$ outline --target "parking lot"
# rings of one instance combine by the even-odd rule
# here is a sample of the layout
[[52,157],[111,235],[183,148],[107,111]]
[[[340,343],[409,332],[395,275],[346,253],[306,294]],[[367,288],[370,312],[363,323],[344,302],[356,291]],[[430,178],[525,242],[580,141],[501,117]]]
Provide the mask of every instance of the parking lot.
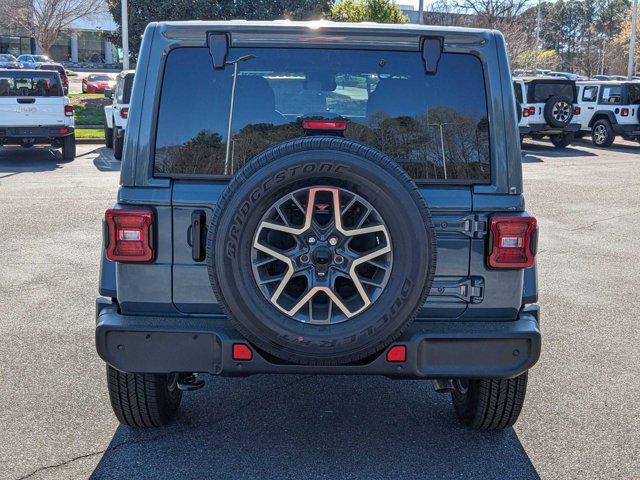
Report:
[[64,163],[59,155],[44,149],[0,148],[0,392],[0,477],[9,479],[114,478],[321,478],[333,479],[442,478],[514,479],[543,478],[640,478],[639,333],[635,308],[640,277],[640,145],[618,140],[611,149],[598,150],[585,140],[563,150],[544,142],[526,144],[523,159],[527,207],[539,219],[541,239],[538,255],[544,341],[541,362],[532,370],[525,408],[515,429],[481,434],[458,426],[448,397],[434,393],[430,382],[394,381],[384,378],[308,376],[257,376],[246,379],[209,378],[205,389],[186,395],[178,421],[166,428],[136,432],[118,425],[108,403],[103,363],[95,352],[93,314],[97,285],[103,211],[115,202],[120,164],[100,145],[78,145],[78,158]]

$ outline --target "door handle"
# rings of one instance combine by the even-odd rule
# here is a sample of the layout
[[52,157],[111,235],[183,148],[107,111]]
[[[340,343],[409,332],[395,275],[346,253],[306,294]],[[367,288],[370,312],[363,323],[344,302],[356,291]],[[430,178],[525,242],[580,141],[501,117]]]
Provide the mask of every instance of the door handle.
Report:
[[204,240],[206,239],[206,216],[205,212],[201,210],[192,212],[191,219],[191,235],[192,259],[197,262],[202,262],[205,258]]
[[17,102],[21,104],[26,104],[35,103],[35,98],[19,98],[18,97]]

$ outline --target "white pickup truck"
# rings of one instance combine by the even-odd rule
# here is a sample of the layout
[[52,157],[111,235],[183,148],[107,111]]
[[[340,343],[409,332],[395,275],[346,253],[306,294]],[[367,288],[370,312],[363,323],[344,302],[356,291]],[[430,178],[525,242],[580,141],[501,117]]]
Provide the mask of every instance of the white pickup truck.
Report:
[[26,148],[44,144],[61,149],[64,160],[74,160],[76,151],[73,110],[68,98],[63,95],[63,87],[58,73],[54,71],[28,70],[19,70],[0,70],[0,145],[20,145]]
[[128,70],[122,72],[117,75],[114,91],[105,90],[105,96],[112,98],[112,103],[104,107],[105,116],[104,123],[104,127],[105,143],[108,148],[113,148],[114,157],[119,160],[122,158],[122,153],[129,109],[129,104],[134,77],[134,70]]

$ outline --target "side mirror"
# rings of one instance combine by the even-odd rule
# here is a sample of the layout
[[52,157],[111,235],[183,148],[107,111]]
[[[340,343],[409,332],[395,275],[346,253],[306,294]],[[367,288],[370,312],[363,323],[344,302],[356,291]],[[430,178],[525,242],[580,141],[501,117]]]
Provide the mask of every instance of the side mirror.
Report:
[[105,90],[104,92],[104,96],[108,98],[112,98],[113,97],[113,93],[112,90]]

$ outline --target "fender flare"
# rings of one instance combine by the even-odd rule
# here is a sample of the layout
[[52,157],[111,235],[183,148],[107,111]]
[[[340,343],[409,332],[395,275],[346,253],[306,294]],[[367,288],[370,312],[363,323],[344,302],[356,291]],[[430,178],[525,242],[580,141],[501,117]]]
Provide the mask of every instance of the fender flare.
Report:
[[614,125],[618,123],[615,116],[612,111],[604,110],[597,110],[593,115],[588,125],[589,128],[592,128],[596,121],[600,120],[603,117],[607,117],[610,123]]

